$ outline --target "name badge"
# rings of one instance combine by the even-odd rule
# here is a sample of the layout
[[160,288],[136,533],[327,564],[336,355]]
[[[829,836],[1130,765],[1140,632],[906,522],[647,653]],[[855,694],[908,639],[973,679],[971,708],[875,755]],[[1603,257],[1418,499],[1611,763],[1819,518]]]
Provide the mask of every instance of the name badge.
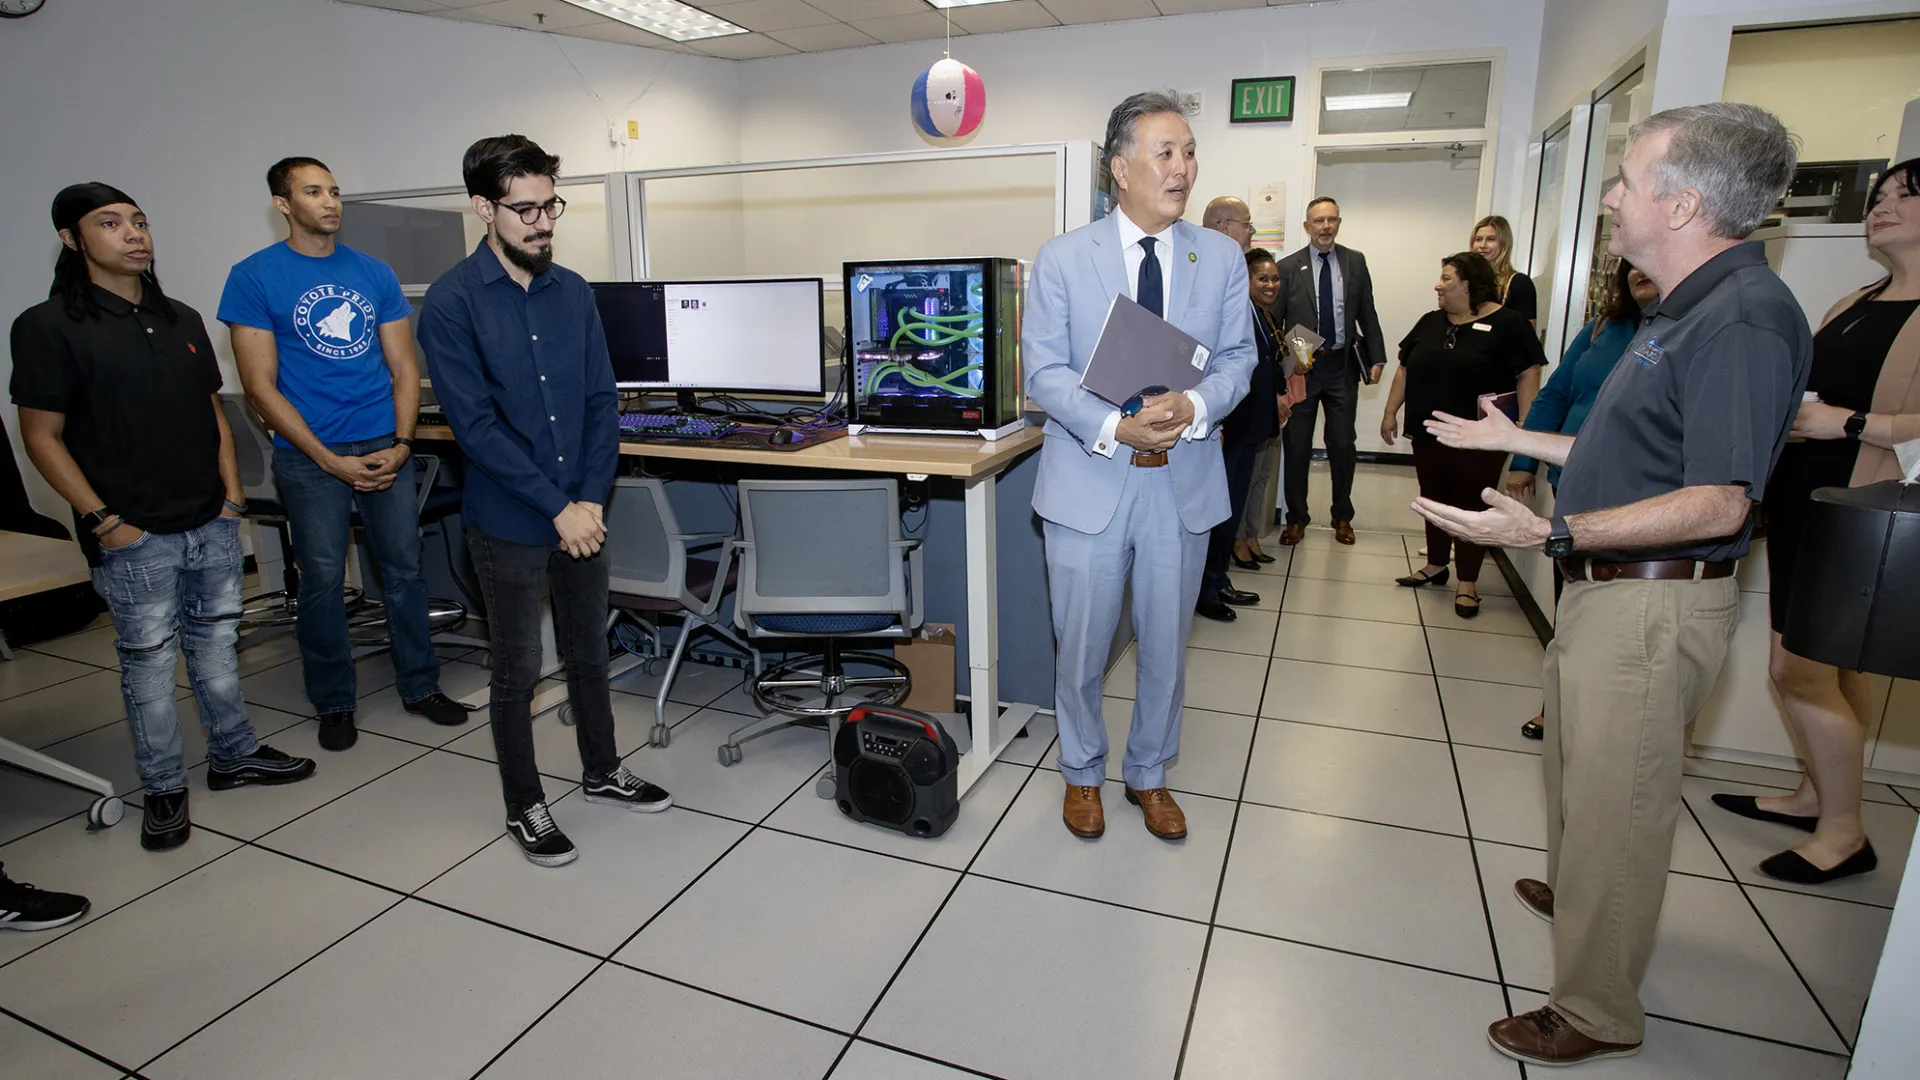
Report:
[[1472,324],[1472,329],[1483,332],[1490,332],[1492,328],[1489,324],[1477,323]]
[[1210,357],[1210,352],[1204,345],[1196,345],[1192,356],[1191,363],[1196,370],[1204,370]]

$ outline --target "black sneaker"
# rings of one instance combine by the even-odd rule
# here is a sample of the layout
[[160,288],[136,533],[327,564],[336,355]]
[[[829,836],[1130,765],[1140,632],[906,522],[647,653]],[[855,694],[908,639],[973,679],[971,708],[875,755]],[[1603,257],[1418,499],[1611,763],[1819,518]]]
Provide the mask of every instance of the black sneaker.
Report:
[[435,724],[445,726],[458,726],[467,723],[471,710],[466,706],[450,698],[442,692],[437,691],[427,697],[413,702],[403,702],[404,709],[410,714],[425,717]]
[[335,752],[346,750],[357,743],[357,730],[355,722],[355,714],[351,711],[321,713],[316,718],[319,724],[318,743],[322,749]]
[[578,856],[577,849],[553,821],[545,803],[537,803],[511,815],[507,822],[507,830],[521,847],[526,858],[537,865],[548,867],[558,867],[574,861]]
[[188,810],[188,790],[182,789],[175,792],[147,794],[144,804],[141,843],[144,849],[151,851],[167,850],[183,845],[189,837],[191,828]]
[[11,880],[0,865],[0,930],[36,931],[54,928],[71,923],[83,917],[90,910],[90,901],[81,896],[41,890],[30,884]]
[[670,794],[657,786],[639,778],[622,765],[612,773],[602,777],[587,776],[583,777],[584,797],[588,802],[617,805],[633,811],[651,813],[665,810],[673,804]]
[[306,779],[314,774],[316,766],[312,759],[293,757],[261,743],[253,753],[245,757],[225,762],[215,759],[210,760],[207,777],[208,787],[213,790],[227,790],[251,784],[266,785],[288,784]]

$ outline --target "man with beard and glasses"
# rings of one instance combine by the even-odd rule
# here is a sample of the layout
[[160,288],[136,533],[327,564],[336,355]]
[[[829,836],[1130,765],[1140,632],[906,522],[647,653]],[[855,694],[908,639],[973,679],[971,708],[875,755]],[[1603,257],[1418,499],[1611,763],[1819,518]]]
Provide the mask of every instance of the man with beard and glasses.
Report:
[[552,264],[552,228],[567,206],[554,192],[559,160],[522,135],[483,138],[466,151],[462,172],[473,210],[488,230],[472,254],[434,283],[427,295],[420,328],[441,406],[468,462],[462,512],[471,558],[483,590],[492,664],[491,718],[510,832],[534,864],[555,867],[575,860],[577,851],[549,814],[535,762],[529,705],[541,670],[541,594],[550,585],[557,647],[564,661],[587,800],[652,813],[672,805],[668,793],[629,772],[615,750],[604,623],[608,609],[609,576],[602,511],[614,477],[618,450],[617,397],[603,329],[589,286],[580,275]]
[[468,710],[439,689],[439,664],[429,637],[426,583],[421,578],[417,491],[410,453],[420,393],[409,318],[411,306],[390,266],[336,241],[343,204],[330,169],[314,158],[290,157],[269,168],[266,181],[274,206],[288,221],[288,239],[251,255],[231,269],[217,317],[228,324],[237,365],[249,401],[274,433],[273,473],[293,534],[300,578],[297,629],[307,694],[319,722],[318,743],[326,750],[343,751],[355,743],[356,682],[343,591],[352,510],[357,503],[378,565],[399,696],[407,712],[450,727],[466,723]]
[[243,559],[238,531],[242,494],[234,443],[217,398],[223,382],[202,319],[193,309],[164,295],[153,269],[154,250],[146,216],[128,195],[106,184],[68,186],[53,200],[52,219],[61,243],[50,298],[20,315],[11,328],[12,398],[18,407],[26,452],[48,483],[73,508],[80,544],[114,623],[124,705],[145,795],[141,845],[154,851],[180,847],[191,837],[186,765],[175,697],[175,658],[182,652],[207,738],[207,787],[217,791],[246,785],[293,783],[314,775],[314,761],[290,756],[258,742],[243,699],[236,654]]

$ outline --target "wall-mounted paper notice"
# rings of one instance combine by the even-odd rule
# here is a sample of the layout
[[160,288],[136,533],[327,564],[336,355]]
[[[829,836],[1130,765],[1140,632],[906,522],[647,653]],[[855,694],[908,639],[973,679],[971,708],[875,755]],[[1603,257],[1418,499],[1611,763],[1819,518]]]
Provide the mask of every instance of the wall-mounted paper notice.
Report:
[[1267,249],[1277,255],[1285,254],[1286,214],[1286,183],[1277,181],[1250,186],[1247,202],[1255,232],[1251,243],[1252,247]]

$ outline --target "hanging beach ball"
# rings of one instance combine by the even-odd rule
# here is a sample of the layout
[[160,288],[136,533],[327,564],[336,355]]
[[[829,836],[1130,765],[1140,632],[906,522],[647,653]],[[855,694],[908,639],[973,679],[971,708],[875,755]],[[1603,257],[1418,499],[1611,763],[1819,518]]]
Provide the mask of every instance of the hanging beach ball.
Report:
[[967,136],[977,129],[984,115],[985,95],[984,84],[977,72],[966,65],[949,57],[938,62],[916,79],[911,95],[911,107],[916,126],[928,136],[936,138],[954,138]]

